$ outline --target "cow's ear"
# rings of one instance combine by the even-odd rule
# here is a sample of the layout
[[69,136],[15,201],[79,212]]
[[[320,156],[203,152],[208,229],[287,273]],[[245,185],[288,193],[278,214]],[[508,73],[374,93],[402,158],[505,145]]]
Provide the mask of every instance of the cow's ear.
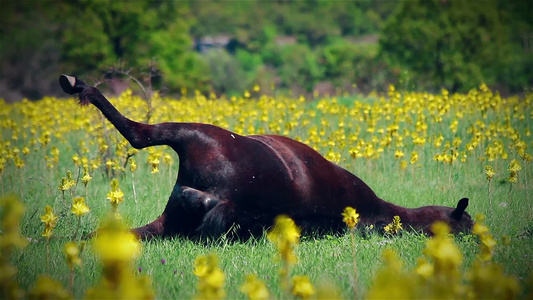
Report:
[[467,198],[462,198],[458,203],[456,208],[451,214],[451,218],[452,218],[459,221],[462,217],[462,216],[468,205],[469,199]]

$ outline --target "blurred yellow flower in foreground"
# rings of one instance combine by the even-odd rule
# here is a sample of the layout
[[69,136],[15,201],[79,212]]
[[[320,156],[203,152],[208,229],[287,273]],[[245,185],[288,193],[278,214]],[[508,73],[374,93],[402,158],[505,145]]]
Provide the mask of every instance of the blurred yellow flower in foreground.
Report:
[[34,286],[29,293],[29,299],[56,299],[60,300],[65,299],[74,299],[65,289],[60,282],[53,279],[47,275],[40,275],[37,280]]
[[245,277],[245,283],[241,286],[239,290],[243,293],[247,295],[250,300],[257,300],[268,299],[270,298],[270,294],[265,284],[262,280],[258,278],[256,274],[252,274]]
[[308,277],[304,275],[300,275],[302,276],[294,276],[292,279],[292,294],[298,297],[303,299],[307,299],[311,297],[316,293],[315,290]]
[[196,296],[197,299],[220,299],[224,298],[226,294],[224,290],[225,278],[224,272],[218,267],[218,257],[214,254],[208,254],[210,255],[197,257],[194,262],[194,273],[198,278],[198,282],[197,287],[198,293]]
[[79,255],[79,249],[76,243],[74,242],[69,242],[65,244],[63,251],[64,252],[67,263],[67,264],[71,270],[72,268],[73,270],[74,266],[79,266],[83,263],[82,262],[78,255]]
[[133,260],[139,256],[141,252],[141,245],[136,236],[121,223],[120,219],[115,218],[114,214],[110,214],[108,218],[104,223],[93,243],[94,251],[100,258],[103,264],[103,280],[94,287],[88,290],[84,298],[93,299],[154,299],[155,295],[152,286],[151,279],[147,276],[142,276],[138,277],[134,275],[132,264]]
[[377,273],[373,281],[373,285],[367,293],[366,298],[369,299],[414,299],[415,283],[412,276],[410,276],[403,270],[401,261],[399,260],[395,251],[391,249],[385,249],[382,254],[383,266]]
[[29,243],[20,234],[20,220],[24,211],[24,206],[15,195],[0,198],[0,218],[1,222],[0,235],[0,298],[13,299],[22,299],[25,293],[19,288],[17,278],[16,280],[17,269],[10,264],[12,251],[16,248],[22,249]]
[[107,222],[98,233],[93,245],[96,253],[104,262],[111,261],[130,261],[136,258],[140,255],[141,245],[136,236],[122,225],[123,224],[112,215]]
[[279,215],[281,216],[276,217],[274,225],[272,229],[268,232],[267,237],[278,249],[281,256],[282,260],[290,264],[296,263],[297,259],[295,255],[293,254],[292,249],[294,245],[298,244],[300,236],[300,229],[297,227],[292,219],[284,215]]

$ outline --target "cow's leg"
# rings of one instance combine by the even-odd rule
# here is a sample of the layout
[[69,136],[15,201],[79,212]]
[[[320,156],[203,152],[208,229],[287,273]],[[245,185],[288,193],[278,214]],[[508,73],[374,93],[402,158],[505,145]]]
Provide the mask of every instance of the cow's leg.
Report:
[[206,213],[203,219],[201,226],[199,227],[199,231],[202,236],[219,237],[228,232],[231,227],[236,221],[236,215],[233,206],[227,201],[219,201],[215,206]]
[[176,235],[191,236],[196,234],[196,230],[201,224],[202,220],[207,212],[217,205],[219,199],[213,195],[193,188],[176,185],[173,190],[168,202],[162,215],[151,223],[133,230],[140,238],[145,240],[159,236],[174,236]]

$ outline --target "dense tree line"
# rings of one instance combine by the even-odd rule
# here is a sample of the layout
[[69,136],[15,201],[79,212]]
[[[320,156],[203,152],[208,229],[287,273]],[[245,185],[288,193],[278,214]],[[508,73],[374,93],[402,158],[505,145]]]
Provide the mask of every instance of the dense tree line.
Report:
[[[436,90],[446,88],[455,91],[463,91],[484,82],[505,92],[521,92],[533,86],[533,20],[529,15],[533,9],[530,1],[488,1],[431,0],[397,1],[332,1],[322,0],[300,1],[162,1],[62,0],[22,1],[7,0],[0,3],[0,96],[6,99],[36,98],[59,93],[56,82],[58,73],[70,73],[96,80],[118,76],[109,70],[134,70],[139,77],[145,77],[158,88],[173,94],[196,90],[226,94],[239,93],[258,85],[264,93],[275,89],[309,94],[315,90],[330,92],[380,90],[392,83],[406,89]],[[206,50],[199,45],[208,38],[223,41]]]

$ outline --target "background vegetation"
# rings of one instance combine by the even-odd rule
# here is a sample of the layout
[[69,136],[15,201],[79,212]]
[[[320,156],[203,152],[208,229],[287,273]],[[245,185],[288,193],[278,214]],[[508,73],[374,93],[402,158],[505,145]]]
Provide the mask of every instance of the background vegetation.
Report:
[[[44,95],[59,95],[56,80],[57,74],[68,73],[99,81],[104,73],[108,79],[114,76],[108,69],[121,69],[126,66],[142,73],[156,70],[159,75],[150,79],[154,85],[170,94],[182,94],[196,90],[221,94],[240,93],[257,85],[265,92],[274,84],[277,92],[310,93],[366,92],[385,89],[389,82],[404,89],[439,91],[441,87],[453,91],[466,91],[484,82],[493,88],[506,93],[522,92],[533,85],[533,21],[529,14],[533,9],[531,1],[460,1],[456,0],[408,1],[208,1],[105,1],[101,0],[69,1],[62,0],[20,1],[1,1],[0,36],[0,89],[5,100],[18,100],[24,97],[36,100]],[[124,89],[119,83],[112,86],[117,93]]]

